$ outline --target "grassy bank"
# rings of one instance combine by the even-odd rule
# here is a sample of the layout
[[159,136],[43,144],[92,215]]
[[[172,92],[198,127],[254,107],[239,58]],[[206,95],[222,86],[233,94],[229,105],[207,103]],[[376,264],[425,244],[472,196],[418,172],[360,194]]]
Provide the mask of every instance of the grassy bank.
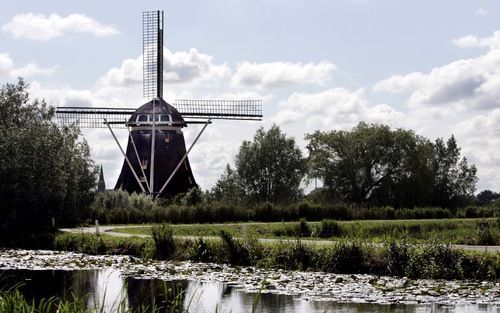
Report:
[[[341,221],[325,220],[321,222],[291,222],[257,223],[215,224],[184,224],[172,225],[174,235],[199,237],[204,236],[218,236],[223,229],[234,237],[242,238],[249,233],[253,234],[259,238],[294,238],[298,237],[310,239],[328,239],[339,240],[344,239],[374,242],[382,242],[405,239],[408,243],[416,243],[441,242],[445,243],[479,245],[500,245],[500,219],[495,218],[487,219],[450,219],[428,220],[383,220],[361,221]],[[112,230],[116,232],[135,234],[151,234],[151,226],[119,228]]]
[[189,260],[197,262],[207,262],[224,263],[239,266],[254,266],[268,268],[279,268],[291,270],[321,271],[335,273],[361,273],[382,275],[403,276],[411,278],[499,280],[500,275],[500,254],[483,254],[452,249],[446,245],[435,244],[420,246],[410,245],[404,242],[389,242],[379,246],[368,245],[358,242],[340,241],[328,246],[309,245],[300,241],[282,242],[262,244],[255,237],[247,235],[242,239],[234,239],[228,232],[220,232],[221,240],[211,240],[203,239],[189,240],[173,239],[171,230],[167,227],[158,229],[154,240],[150,238],[120,238],[103,235],[99,236],[87,234],[62,234],[56,237],[55,249],[77,251],[92,254],[129,254],[141,257],[174,260]]

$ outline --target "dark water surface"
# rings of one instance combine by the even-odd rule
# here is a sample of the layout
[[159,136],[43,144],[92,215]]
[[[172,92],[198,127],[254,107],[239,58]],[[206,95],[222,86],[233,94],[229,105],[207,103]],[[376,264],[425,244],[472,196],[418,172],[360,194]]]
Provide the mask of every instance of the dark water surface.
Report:
[[411,305],[345,304],[328,301],[311,301],[298,296],[265,293],[260,295],[245,292],[222,283],[190,281],[185,281],[166,282],[154,279],[145,279],[123,278],[118,270],[81,270],[73,271],[51,270],[0,270],[0,288],[17,283],[22,283],[20,289],[27,298],[35,300],[54,296],[68,300],[72,299],[73,294],[84,295],[88,307],[104,307],[106,312],[113,312],[121,305],[136,308],[142,305],[148,305],[154,302],[158,304],[164,303],[176,297],[184,303],[184,307],[190,312],[230,312],[235,313],[252,311],[252,307],[256,302],[257,308],[256,312],[280,313],[349,312],[458,312],[483,312],[500,313],[500,307],[493,305],[463,305],[453,306],[431,305]]

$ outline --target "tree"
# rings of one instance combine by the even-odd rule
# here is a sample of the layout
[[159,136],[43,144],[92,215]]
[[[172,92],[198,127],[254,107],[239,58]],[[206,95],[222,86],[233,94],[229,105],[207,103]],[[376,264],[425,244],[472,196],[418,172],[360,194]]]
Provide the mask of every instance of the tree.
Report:
[[295,200],[301,193],[300,184],[305,172],[305,163],[300,150],[296,145],[295,140],[286,136],[278,126],[274,125],[266,132],[262,127],[257,131],[252,142],[248,141],[243,142],[236,157],[236,171],[240,180],[244,191],[250,202],[262,202],[266,201],[275,202],[289,202]]
[[[306,135],[306,140],[309,140],[308,148],[310,152],[308,161],[309,169],[309,176],[313,178],[321,178],[325,186],[336,193],[349,202],[362,203],[369,203],[384,197],[388,202],[398,196],[394,194],[398,182],[409,182],[415,179],[415,169],[426,163],[426,141],[412,132],[400,129],[393,131],[387,126],[374,124],[370,125],[361,122],[351,131],[339,131],[323,132],[317,131],[312,134]],[[424,160],[415,159],[420,155]]]
[[500,199],[500,193],[497,193],[490,190],[484,190],[482,191],[476,195],[476,204],[482,206],[488,205],[489,204],[497,199]]
[[239,177],[235,170],[233,170],[229,164],[227,164],[225,170],[219,179],[216,183],[211,192],[214,198],[218,201],[234,204],[240,204],[244,199],[244,191]]
[[51,228],[51,218],[55,217],[58,223],[70,224],[75,222],[90,205],[96,181],[97,170],[89,156],[89,148],[85,141],[78,140],[79,130],[75,127],[59,128],[52,120],[54,110],[48,107],[44,101],[30,100],[26,84],[20,78],[16,84],[7,84],[0,87],[0,242],[6,244],[32,237]]
[[401,129],[391,130],[387,125],[369,124],[361,122],[350,131],[315,132],[306,136],[310,153],[308,160],[308,177],[322,179],[325,187],[346,201],[359,204],[363,203],[373,205],[389,205],[397,207],[407,207],[436,205],[450,208],[464,203],[473,193],[477,179],[475,166],[469,167],[465,158],[460,159],[460,150],[452,136],[446,145],[439,138],[435,144],[411,131]]
[[469,166],[466,157],[460,158],[460,150],[453,135],[452,135],[445,144],[442,138],[437,139],[434,146],[434,158],[433,162],[434,180],[433,192],[435,204],[442,207],[455,208],[469,202],[473,199],[477,181],[477,170],[474,165]]

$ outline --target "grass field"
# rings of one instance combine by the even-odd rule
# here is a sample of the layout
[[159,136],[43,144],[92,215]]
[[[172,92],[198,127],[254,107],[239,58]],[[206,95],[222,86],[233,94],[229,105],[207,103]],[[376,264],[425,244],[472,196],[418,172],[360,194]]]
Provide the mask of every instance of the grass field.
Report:
[[[496,245],[500,244],[500,220],[496,218],[488,219],[450,219],[418,220],[387,220],[365,221],[347,221],[309,222],[305,223],[293,222],[258,223],[203,224],[185,224],[173,225],[174,235],[199,237],[206,236],[219,236],[223,229],[235,237],[243,237],[248,233],[253,234],[259,238],[295,238],[299,237],[311,239],[345,239],[360,240],[372,242],[382,242],[395,239],[404,239],[412,243],[438,242],[460,244],[477,244]],[[112,231],[132,234],[152,234],[150,225],[118,228]]]

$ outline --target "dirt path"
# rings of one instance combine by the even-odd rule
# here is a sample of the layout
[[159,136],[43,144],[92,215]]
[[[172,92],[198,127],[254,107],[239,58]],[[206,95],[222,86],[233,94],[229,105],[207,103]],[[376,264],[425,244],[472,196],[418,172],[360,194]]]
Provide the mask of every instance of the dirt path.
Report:
[[[112,236],[123,237],[144,237],[142,238],[150,237],[150,235],[142,234],[130,234],[118,232],[113,232],[114,229],[125,228],[138,228],[147,227],[147,225],[124,225],[122,226],[98,226],[99,233],[105,233]],[[486,246],[472,245],[452,244],[453,249],[458,249],[485,252],[500,252],[500,246]],[[96,233],[96,227],[82,227],[78,228],[65,228],[59,230],[63,232],[80,233]],[[302,242],[310,244],[322,245],[326,245],[336,243],[332,240],[303,240]],[[267,243],[272,243],[281,241],[283,242],[290,241],[294,241],[294,239],[279,239],[263,238],[259,238],[259,241]],[[175,236],[173,237],[184,239],[196,239],[200,236]],[[204,239],[217,239],[220,237],[214,236],[203,236]]]

